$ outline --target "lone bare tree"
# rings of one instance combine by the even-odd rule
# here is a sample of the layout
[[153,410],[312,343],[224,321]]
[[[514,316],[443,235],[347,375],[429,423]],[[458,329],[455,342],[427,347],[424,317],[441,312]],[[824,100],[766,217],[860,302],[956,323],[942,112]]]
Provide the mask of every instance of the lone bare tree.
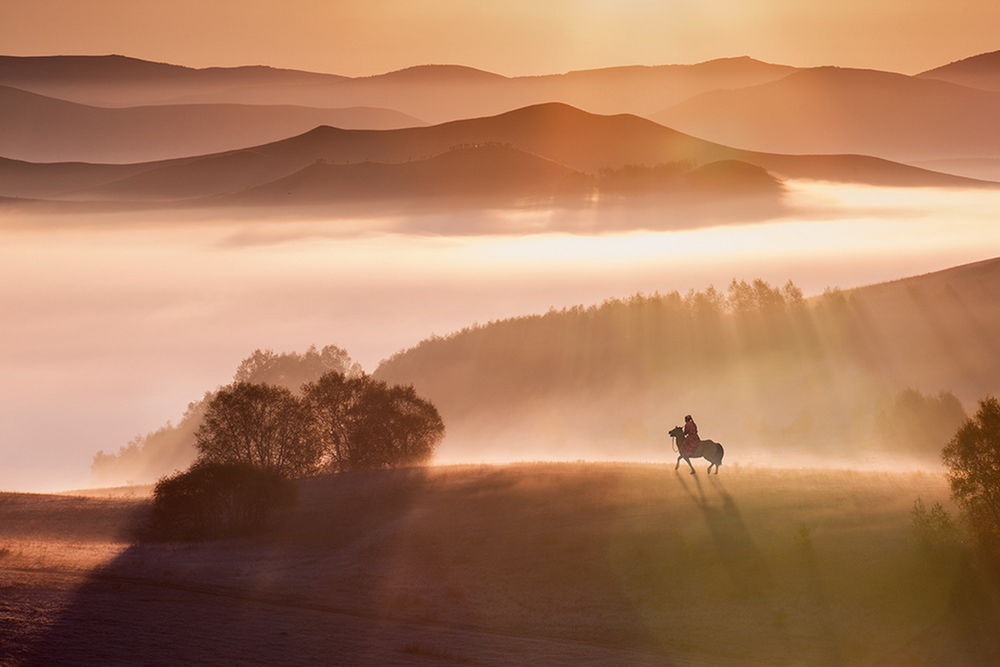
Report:
[[237,382],[219,391],[210,401],[202,423],[196,433],[196,443],[201,460],[223,463],[240,463],[276,471],[288,477],[304,474],[314,468],[321,455],[320,443],[309,436],[309,417],[306,408],[288,389],[272,385]]
[[1000,549],[1000,403],[995,397],[988,397],[981,401],[977,413],[962,425],[942,453],[943,460],[949,469],[948,476],[953,496],[966,512],[974,528],[987,545],[995,549]]

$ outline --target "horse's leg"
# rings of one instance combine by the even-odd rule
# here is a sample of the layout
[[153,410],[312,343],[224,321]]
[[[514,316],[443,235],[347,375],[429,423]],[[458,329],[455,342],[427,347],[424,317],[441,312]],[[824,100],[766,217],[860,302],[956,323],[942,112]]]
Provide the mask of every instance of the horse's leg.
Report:
[[681,460],[683,457],[682,456],[678,456],[677,461],[675,465],[675,471],[679,468],[679,464]]
[[689,466],[690,470],[690,474],[696,474],[696,472],[690,460],[691,459],[687,457],[686,456],[684,460],[685,460]]

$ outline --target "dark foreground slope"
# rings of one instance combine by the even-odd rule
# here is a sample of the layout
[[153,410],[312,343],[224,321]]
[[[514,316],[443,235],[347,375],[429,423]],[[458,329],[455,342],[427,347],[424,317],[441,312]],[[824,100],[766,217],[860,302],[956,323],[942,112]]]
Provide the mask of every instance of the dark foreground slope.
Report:
[[[461,467],[344,475],[301,482],[301,502],[261,538],[179,545],[134,544],[109,538],[102,524],[128,522],[102,501],[4,495],[0,504],[0,540],[7,550],[0,563],[4,594],[0,626],[6,663],[59,664],[142,662],[148,664],[240,663],[441,664],[772,664],[972,665],[996,662],[998,606],[994,581],[969,551],[943,533],[926,550],[912,530],[910,513],[914,499],[948,502],[944,480],[933,475],[749,469],[726,465],[719,477],[676,475],[671,467],[618,464],[540,464],[498,467]],[[60,536],[59,515],[74,510],[76,532]]]

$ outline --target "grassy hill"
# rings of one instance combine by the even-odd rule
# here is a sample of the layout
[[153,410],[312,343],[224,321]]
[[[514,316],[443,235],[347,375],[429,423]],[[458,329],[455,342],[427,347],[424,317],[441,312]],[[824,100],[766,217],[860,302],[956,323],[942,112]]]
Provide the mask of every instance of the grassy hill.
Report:
[[[991,260],[944,271],[803,301],[793,288],[778,289],[761,282],[732,284],[727,290],[631,297],[474,326],[448,336],[429,339],[382,362],[375,375],[392,383],[411,384],[438,407],[450,433],[440,453],[443,460],[508,460],[526,457],[658,459],[666,456],[666,431],[691,412],[702,426],[701,436],[739,445],[745,455],[769,461],[813,459],[879,462],[902,459],[936,465],[940,450],[958,424],[944,414],[905,436],[883,428],[895,397],[909,387],[930,396],[952,391],[970,409],[984,394],[1000,392],[1000,358],[995,341],[1000,340],[1000,260]],[[900,419],[917,424],[916,414]]]
[[938,475],[745,468],[725,464],[718,478],[674,473],[671,466],[624,464],[528,464],[512,466],[448,467],[322,477],[300,482],[300,503],[259,538],[188,544],[129,543],[126,531],[141,518],[142,502],[5,494],[0,497],[0,572],[6,589],[0,627],[10,639],[0,651],[31,663],[87,656],[109,663],[146,655],[165,662],[330,660],[362,664],[482,663],[487,664],[868,664],[877,665],[988,664],[1000,655],[994,631],[1000,607],[992,576],[948,533],[915,533],[910,511],[916,498],[947,503],[946,485]]

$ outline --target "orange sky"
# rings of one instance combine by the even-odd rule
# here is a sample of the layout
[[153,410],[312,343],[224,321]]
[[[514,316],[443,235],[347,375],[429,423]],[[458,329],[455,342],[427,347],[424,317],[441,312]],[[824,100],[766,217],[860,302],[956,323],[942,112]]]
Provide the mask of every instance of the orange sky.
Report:
[[509,0],[485,3],[468,0],[31,0],[0,0],[0,54],[19,55],[117,53],[196,66],[260,63],[352,75],[377,73],[420,63],[462,63],[509,75],[545,73],[608,65],[682,63],[740,54],[795,65],[839,64],[913,73],[973,54],[1000,49],[1000,3],[996,0]]

